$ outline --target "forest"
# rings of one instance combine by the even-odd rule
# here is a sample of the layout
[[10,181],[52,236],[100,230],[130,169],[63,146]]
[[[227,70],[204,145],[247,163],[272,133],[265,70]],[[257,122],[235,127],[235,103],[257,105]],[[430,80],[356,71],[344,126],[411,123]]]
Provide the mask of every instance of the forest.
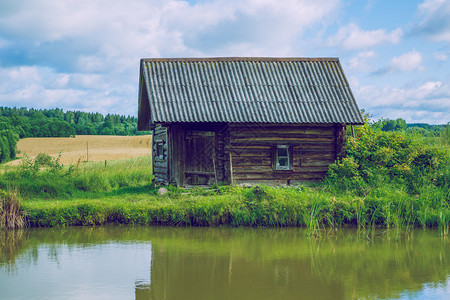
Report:
[[137,118],[133,116],[127,116],[112,114],[103,115],[99,113],[88,113],[80,111],[64,111],[60,108],[50,109],[36,109],[0,107],[0,162],[4,162],[14,158],[16,154],[16,145],[18,140],[22,138],[35,137],[69,137],[75,135],[112,135],[131,136],[141,134],[148,134],[148,132],[137,132]]

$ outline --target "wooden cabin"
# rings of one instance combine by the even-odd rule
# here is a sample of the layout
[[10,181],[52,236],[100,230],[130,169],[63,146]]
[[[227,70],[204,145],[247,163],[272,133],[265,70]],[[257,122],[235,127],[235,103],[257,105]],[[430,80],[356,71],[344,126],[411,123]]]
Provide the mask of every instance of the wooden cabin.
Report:
[[364,123],[338,58],[173,58],[169,59],[142,59],[140,69],[138,130],[153,130],[153,172],[157,181],[166,184],[171,183],[179,186],[218,183],[245,183],[290,184],[301,181],[317,180],[324,177],[330,164],[344,153],[346,125]]

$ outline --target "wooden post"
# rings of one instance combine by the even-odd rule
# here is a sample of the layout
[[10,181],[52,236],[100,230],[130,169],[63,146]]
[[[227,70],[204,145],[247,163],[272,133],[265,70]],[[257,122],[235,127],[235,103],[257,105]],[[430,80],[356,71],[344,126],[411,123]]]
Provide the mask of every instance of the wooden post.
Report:
[[232,159],[232,155],[230,150],[229,154],[230,164],[230,174],[231,186],[234,186],[233,174]]
[[335,137],[336,141],[335,150],[336,159],[340,159],[344,156],[345,152],[345,148],[346,130],[346,126],[342,124],[336,124],[335,127]]
[[86,160],[88,163],[89,159],[88,146],[88,140],[87,143],[87,160]]
[[355,134],[354,127],[355,126],[351,125],[352,136],[354,140],[355,138]]
[[215,182],[216,186],[218,186],[217,177],[216,165],[215,160],[215,152],[213,155],[213,166],[214,170]]

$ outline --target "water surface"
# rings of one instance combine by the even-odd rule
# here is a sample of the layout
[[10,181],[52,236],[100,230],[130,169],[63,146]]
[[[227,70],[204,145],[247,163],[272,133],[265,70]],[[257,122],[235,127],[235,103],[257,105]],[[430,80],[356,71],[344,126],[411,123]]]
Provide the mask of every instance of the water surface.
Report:
[[421,299],[448,299],[450,294],[450,243],[448,238],[439,237],[436,231],[415,230],[408,233],[393,231],[370,234],[361,231],[340,229],[337,233],[323,233],[321,238],[308,238],[304,229],[293,228],[277,229],[255,228],[196,228],[120,227],[79,227],[52,229],[32,229],[20,231],[0,231],[0,299],[235,299],[347,299],[370,298]]

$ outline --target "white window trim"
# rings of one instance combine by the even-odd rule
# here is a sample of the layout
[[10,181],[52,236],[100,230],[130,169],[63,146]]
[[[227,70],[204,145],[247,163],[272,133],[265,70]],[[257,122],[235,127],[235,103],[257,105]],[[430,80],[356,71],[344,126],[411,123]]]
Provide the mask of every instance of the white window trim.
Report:
[[[290,170],[290,155],[289,150],[290,152],[290,147],[287,145],[277,145],[276,149],[276,153],[275,157],[276,161],[276,170]],[[278,156],[278,149],[287,149],[287,156]],[[287,165],[285,166],[280,166],[279,162],[279,158],[286,158],[287,160]]]

